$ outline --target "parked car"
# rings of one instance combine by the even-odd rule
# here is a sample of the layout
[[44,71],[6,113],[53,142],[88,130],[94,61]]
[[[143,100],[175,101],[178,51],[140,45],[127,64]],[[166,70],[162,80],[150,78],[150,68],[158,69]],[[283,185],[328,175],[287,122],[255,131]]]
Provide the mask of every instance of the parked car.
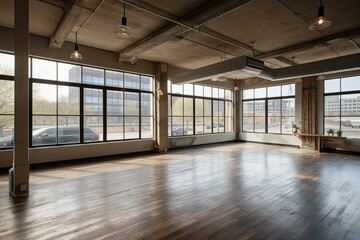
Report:
[[176,136],[187,135],[187,129],[181,127],[179,128],[173,129],[172,132],[172,136]]
[[[45,145],[52,145],[57,143],[61,144],[74,143],[80,143],[80,128],[76,127],[59,127],[56,130],[56,127],[50,127],[46,128],[41,128],[33,131],[32,136],[32,146]],[[94,142],[99,141],[100,136],[96,133],[89,127],[84,127],[84,142]],[[9,136],[0,138],[0,147],[9,147],[13,146],[13,136]],[[58,134],[55,133],[58,130]]]

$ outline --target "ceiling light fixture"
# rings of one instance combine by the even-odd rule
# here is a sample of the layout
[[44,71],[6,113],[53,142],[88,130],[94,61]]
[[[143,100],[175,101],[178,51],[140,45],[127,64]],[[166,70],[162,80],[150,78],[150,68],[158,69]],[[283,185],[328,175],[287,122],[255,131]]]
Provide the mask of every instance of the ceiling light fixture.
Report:
[[322,3],[322,0],[320,0],[320,5],[318,9],[318,16],[311,25],[309,25],[308,29],[311,30],[321,30],[331,26],[332,22],[325,17],[324,14],[324,7]]
[[122,18],[122,23],[115,28],[114,32],[118,37],[123,38],[130,37],[131,27],[130,29],[127,25],[127,19],[125,15],[125,2],[124,5],[124,14]]
[[81,54],[80,54],[78,50],[77,37],[77,32],[75,33],[76,37],[75,49],[74,51],[70,56],[71,59],[78,61],[83,59]]

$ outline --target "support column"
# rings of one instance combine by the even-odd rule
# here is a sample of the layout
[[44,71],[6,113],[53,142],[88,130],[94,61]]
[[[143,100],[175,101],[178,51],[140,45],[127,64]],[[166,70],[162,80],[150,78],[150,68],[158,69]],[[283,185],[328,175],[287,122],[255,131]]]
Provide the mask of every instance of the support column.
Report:
[[[301,132],[303,133],[316,134],[316,87],[317,77],[307,77],[303,79],[302,92],[302,107],[301,128]],[[317,149],[317,142],[315,137],[302,137],[303,145],[304,147],[308,147],[312,149]]]
[[234,110],[235,124],[234,128],[236,132],[236,140],[239,141],[240,141],[240,133],[241,129],[240,125],[242,124],[242,121],[240,121],[241,117],[240,112],[240,107],[242,107],[240,103],[240,92],[239,88],[236,83],[234,89]]
[[29,36],[29,1],[19,0],[15,0],[15,79],[15,128],[14,139],[13,166],[9,172],[9,190],[12,195],[16,197],[24,196],[28,196],[29,192],[29,87],[28,64],[28,52],[29,48],[28,44]]
[[162,152],[167,151],[168,147],[168,95],[167,91],[168,69],[168,65],[164,63],[157,63],[156,66],[155,80],[155,84],[156,114],[156,135],[155,142],[156,140],[155,146],[158,152]]

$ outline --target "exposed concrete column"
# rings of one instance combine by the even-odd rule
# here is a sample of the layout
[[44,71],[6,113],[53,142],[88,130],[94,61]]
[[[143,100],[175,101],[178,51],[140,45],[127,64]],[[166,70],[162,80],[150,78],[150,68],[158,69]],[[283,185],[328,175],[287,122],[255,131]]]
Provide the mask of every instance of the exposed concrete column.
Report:
[[167,151],[168,147],[168,95],[167,91],[168,69],[168,65],[164,63],[157,63],[156,66],[155,80],[155,84],[156,112],[156,149],[160,152]]
[[234,115],[235,119],[234,123],[235,123],[234,129],[236,133],[236,140],[239,141],[240,141],[240,130],[241,132],[240,126],[242,122],[240,121],[241,117],[241,113],[240,108],[241,107],[240,100],[240,90],[234,88]]
[[10,182],[9,187],[10,193],[14,196],[27,196],[29,193],[29,87],[28,64],[28,53],[29,47],[28,43],[29,39],[29,1],[17,0],[15,2],[15,127],[14,140],[13,163],[13,167],[9,173]]

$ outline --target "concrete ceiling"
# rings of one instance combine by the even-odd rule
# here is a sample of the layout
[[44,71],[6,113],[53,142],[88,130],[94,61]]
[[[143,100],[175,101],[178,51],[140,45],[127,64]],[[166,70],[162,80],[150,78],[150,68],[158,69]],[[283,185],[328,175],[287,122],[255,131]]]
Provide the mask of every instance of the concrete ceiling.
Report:
[[[30,33],[49,38],[49,49],[59,49],[64,41],[75,42],[75,32],[78,31],[78,40],[79,44],[119,53],[119,60],[124,61],[135,58],[163,62],[183,68],[194,69],[239,56],[252,56],[250,42],[254,41],[255,57],[264,61],[267,66],[273,68],[279,68],[289,66],[293,60],[295,64],[300,64],[352,54],[360,52],[360,0],[348,0],[336,1],[324,0],[325,14],[334,24],[330,27],[321,31],[308,31],[308,25],[317,15],[319,1],[309,0],[296,1],[290,0],[186,0],[180,1],[158,0],[30,0]],[[0,0],[0,27],[14,28],[14,0]],[[120,24],[123,13],[123,2],[126,2],[126,16],[128,20],[128,25],[132,30],[132,38],[118,39],[113,32],[116,26]]]

